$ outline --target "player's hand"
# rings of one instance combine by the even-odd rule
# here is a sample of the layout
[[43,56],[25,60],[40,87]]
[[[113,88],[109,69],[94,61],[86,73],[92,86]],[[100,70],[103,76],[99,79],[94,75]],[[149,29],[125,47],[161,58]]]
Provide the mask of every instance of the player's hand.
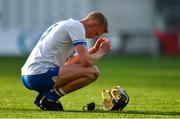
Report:
[[111,43],[108,39],[104,39],[104,41],[100,44],[99,49],[102,53],[106,54],[110,52],[111,48]]
[[95,44],[94,47],[96,51],[100,49],[99,48],[102,42],[106,41],[104,40],[109,40],[107,39],[102,37],[98,39]]

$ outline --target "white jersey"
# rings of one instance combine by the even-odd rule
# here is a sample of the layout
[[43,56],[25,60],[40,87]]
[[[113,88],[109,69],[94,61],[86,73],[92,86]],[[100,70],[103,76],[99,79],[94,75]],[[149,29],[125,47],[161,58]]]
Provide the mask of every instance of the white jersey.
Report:
[[31,53],[23,67],[22,66],[21,73],[23,75],[33,75],[45,73],[51,67],[61,67],[65,62],[68,57],[73,54],[74,50],[75,50],[74,47],[75,46],[79,44],[87,45],[85,38],[85,30],[83,24],[80,22],[72,19],[68,19],[70,20],[61,21],[49,27],[43,34]]

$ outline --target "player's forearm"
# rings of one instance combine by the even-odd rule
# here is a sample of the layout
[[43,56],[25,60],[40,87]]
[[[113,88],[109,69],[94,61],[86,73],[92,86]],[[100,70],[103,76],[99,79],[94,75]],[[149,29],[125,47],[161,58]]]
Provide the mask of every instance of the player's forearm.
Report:
[[98,51],[97,52],[91,55],[91,59],[93,64],[95,64],[100,58],[101,60],[101,56],[102,58],[105,54],[105,53]]
[[68,59],[65,64],[65,65],[70,64],[76,64],[81,63],[80,59],[78,55],[74,55],[74,56],[68,58]]
[[103,57],[105,54],[99,51],[95,52],[97,53],[92,54],[91,53],[87,59],[87,63],[86,64],[82,64],[82,65],[87,67],[90,66],[91,66],[97,63],[98,60],[102,58],[100,57]]
[[88,56],[90,57],[86,60],[89,60],[85,63],[81,62],[81,60],[79,56],[80,55],[76,55],[69,58],[68,59],[65,64],[65,65],[72,64],[80,64],[80,62],[83,66],[87,67],[95,64],[103,55],[98,53],[96,53]]
[[78,45],[77,47],[76,45],[76,50],[77,52],[82,65],[82,66],[87,67],[94,65],[103,55],[105,55],[106,52],[104,50],[100,49],[94,53],[93,54],[91,49],[90,51],[86,49],[88,48],[82,45]]

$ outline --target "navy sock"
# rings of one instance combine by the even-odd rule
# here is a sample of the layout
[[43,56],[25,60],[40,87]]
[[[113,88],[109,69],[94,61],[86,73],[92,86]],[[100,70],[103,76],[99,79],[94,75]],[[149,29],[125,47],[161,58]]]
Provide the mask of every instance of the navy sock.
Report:
[[54,101],[58,101],[61,96],[62,98],[63,94],[62,94],[56,89],[51,89],[47,95],[47,98]]

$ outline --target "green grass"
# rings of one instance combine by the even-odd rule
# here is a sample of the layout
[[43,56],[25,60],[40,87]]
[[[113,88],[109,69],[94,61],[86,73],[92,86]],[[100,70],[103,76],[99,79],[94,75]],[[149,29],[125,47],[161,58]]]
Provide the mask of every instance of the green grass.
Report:
[[[25,58],[0,58],[0,118],[6,117],[13,118],[17,117],[28,118],[41,118],[39,117],[46,118],[133,118],[148,117],[153,118],[157,117],[164,118],[180,118],[180,58],[176,57],[162,57],[159,59],[154,59],[147,57],[131,57],[127,56],[123,57],[117,56],[110,57],[104,58],[100,61],[98,65],[100,68],[101,72],[100,76],[97,81],[84,88],[65,96],[61,100],[64,106],[65,111],[61,112],[47,111],[43,111],[37,108],[33,103],[34,98],[37,94],[36,92],[26,89],[22,84],[20,78],[20,69],[25,62]],[[130,97],[130,101],[129,103],[122,112],[99,111],[87,112],[82,111],[82,107],[88,103],[93,101],[100,105],[102,100],[101,95],[101,90],[110,88],[115,85],[119,85],[127,91]]]

